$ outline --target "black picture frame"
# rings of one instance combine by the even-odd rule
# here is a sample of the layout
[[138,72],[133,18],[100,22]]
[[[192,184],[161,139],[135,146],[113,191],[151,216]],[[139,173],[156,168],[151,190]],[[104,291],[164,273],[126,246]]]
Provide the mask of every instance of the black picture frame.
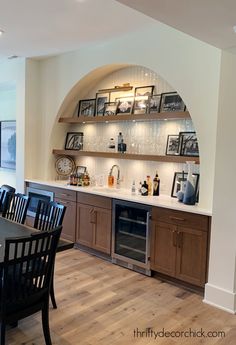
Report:
[[105,103],[111,102],[110,101],[110,93],[108,92],[101,92],[96,93],[96,105],[95,116],[103,116],[104,114],[104,107]]
[[162,94],[156,94],[158,95],[153,95],[149,97],[149,100],[148,113],[159,113],[160,111],[161,95]]
[[147,86],[143,86],[137,87],[136,86],[134,95],[135,97],[140,96],[147,96],[149,97],[153,95],[153,93],[155,85],[149,85]]
[[119,98],[115,98],[117,99],[114,101],[118,102],[116,114],[119,115],[121,115],[126,114],[124,115],[130,114],[132,113],[134,98],[132,97],[123,97]]
[[[175,172],[174,175],[173,180],[171,193],[171,197],[177,198],[177,194],[180,189],[181,183],[186,181],[187,183],[187,177],[188,173],[186,172]],[[196,202],[198,202],[199,188],[199,180],[200,176],[197,172],[192,175],[196,178],[194,179],[195,185],[195,192]],[[186,189],[186,184],[185,187]],[[184,190],[183,191],[184,193]]]
[[134,98],[133,109],[133,114],[146,114],[148,110],[149,101],[147,96],[138,96]]
[[185,111],[186,107],[182,99],[178,93],[176,92],[168,92],[166,93],[162,93],[161,96],[160,112],[170,112],[177,111],[182,112],[180,111]]
[[196,132],[180,132],[179,135],[180,151],[180,155],[183,156],[190,156],[199,157],[199,150],[198,143],[197,139]]
[[83,176],[86,171],[87,167],[85,166],[76,166],[76,172],[78,176],[79,177]]
[[65,150],[82,150],[83,148],[83,132],[68,132],[66,136],[65,146]]
[[179,134],[175,135],[168,135],[167,138],[166,153],[164,154],[169,155],[180,155],[180,138]]
[[95,114],[96,99],[84,99],[79,101],[78,114],[78,116],[94,116]]
[[109,116],[116,115],[117,107],[118,103],[116,102],[105,102],[104,107],[104,111],[103,115],[105,116]]

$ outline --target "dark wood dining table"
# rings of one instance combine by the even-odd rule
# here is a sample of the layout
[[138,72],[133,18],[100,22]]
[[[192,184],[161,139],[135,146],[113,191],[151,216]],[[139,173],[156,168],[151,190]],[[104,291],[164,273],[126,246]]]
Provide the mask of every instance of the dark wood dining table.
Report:
[[[28,226],[19,224],[11,221],[0,216],[0,267],[4,260],[5,243],[5,239],[7,238],[11,238],[29,236],[33,233],[39,231],[35,229]],[[60,252],[68,249],[73,248],[74,244],[73,242],[61,239],[60,238],[57,250],[57,252]]]

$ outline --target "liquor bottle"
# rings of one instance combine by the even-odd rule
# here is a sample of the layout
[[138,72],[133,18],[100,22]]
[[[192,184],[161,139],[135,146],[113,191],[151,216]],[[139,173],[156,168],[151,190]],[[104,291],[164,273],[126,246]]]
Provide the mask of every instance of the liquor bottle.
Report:
[[141,195],[144,196],[148,196],[148,184],[146,183],[146,179],[142,185],[141,190]]
[[120,150],[118,150],[122,153],[125,153],[126,151],[126,145],[123,140],[124,139],[121,139],[121,143],[119,144],[120,146]]
[[118,139],[117,148],[118,152],[121,152],[121,145],[123,138],[123,136],[121,132],[119,132]]
[[151,195],[152,193],[152,183],[151,179],[149,175],[147,175],[147,179],[148,189],[148,195]]
[[153,196],[158,196],[160,191],[160,179],[157,172],[156,173],[156,174],[153,180]]

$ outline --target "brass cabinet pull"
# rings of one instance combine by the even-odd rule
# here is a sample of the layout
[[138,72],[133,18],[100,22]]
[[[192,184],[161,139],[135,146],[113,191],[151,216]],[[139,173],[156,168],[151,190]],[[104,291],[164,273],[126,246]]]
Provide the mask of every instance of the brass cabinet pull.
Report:
[[181,248],[182,247],[183,239],[183,232],[177,232],[178,244],[178,248]]
[[173,246],[175,246],[176,248],[177,244],[177,234],[175,230],[172,230],[173,242]]
[[95,224],[96,223],[97,215],[95,210],[93,208],[90,212],[90,223],[94,223]]
[[173,220],[181,221],[185,221],[185,219],[183,218],[173,216],[169,216],[170,219]]

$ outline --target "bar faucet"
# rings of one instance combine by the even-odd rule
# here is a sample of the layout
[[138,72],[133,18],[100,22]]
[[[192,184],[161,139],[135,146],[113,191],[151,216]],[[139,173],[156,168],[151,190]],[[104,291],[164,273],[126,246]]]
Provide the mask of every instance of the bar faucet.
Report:
[[117,174],[116,187],[119,188],[120,188],[120,168],[119,166],[115,164],[116,165],[113,165],[110,171],[109,176],[112,176],[113,172],[113,169],[116,168],[117,168]]

